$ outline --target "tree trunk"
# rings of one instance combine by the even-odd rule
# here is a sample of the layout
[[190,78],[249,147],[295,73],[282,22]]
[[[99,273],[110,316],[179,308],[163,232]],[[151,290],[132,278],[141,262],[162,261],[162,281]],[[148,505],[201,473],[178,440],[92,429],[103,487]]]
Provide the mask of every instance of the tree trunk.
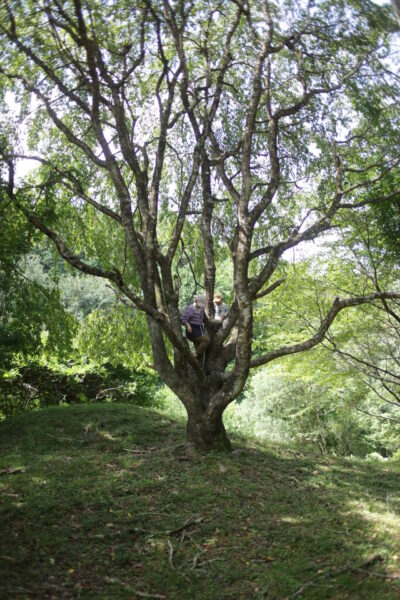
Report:
[[224,426],[222,418],[222,414],[216,416],[210,417],[205,410],[198,409],[188,411],[187,434],[187,442],[194,444],[199,450],[210,450],[214,449],[231,451],[232,447]]

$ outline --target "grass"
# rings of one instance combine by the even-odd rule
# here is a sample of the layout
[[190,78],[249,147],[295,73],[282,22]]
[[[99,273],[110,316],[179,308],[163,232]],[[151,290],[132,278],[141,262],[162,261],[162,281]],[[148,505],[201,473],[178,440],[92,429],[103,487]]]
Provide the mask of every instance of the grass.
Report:
[[400,598],[400,465],[304,456],[286,449],[260,446],[245,440],[234,440],[241,450],[228,455],[215,453],[189,458],[176,447],[184,438],[184,424],[158,412],[121,404],[100,404],[53,408],[15,417],[0,423],[0,496],[1,526],[0,559],[1,564],[0,599],[18,598],[63,599],[232,599],[361,599],[386,600]]

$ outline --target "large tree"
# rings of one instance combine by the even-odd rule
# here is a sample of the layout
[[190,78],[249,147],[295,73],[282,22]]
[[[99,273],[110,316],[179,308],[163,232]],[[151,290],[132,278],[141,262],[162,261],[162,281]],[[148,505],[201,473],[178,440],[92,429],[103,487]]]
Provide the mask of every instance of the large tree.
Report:
[[[188,413],[188,439],[203,448],[230,446],[222,423],[223,410],[241,393],[251,369],[288,354],[308,350],[321,342],[337,314],[345,308],[380,299],[399,298],[400,292],[368,290],[362,295],[335,299],[310,336],[281,348],[253,347],[253,306],[283,283],[278,274],[281,257],[287,250],[319,237],[339,225],[343,212],[368,210],[368,205],[399,198],[399,82],[390,58],[391,38],[397,27],[390,7],[378,7],[370,1],[220,0],[4,0],[0,12],[2,87],[11,89],[24,119],[27,145],[2,141],[3,189],[31,223],[51,239],[66,262],[85,273],[108,279],[123,298],[145,314],[156,370],[183,403]],[[180,272],[185,261],[206,292],[211,342],[203,369],[184,336],[180,320]],[[220,258],[232,261],[232,302],[223,328],[213,324],[213,296]],[[34,177],[24,182],[17,178],[18,161],[29,155],[41,165]],[[197,229],[201,243],[192,244]]]

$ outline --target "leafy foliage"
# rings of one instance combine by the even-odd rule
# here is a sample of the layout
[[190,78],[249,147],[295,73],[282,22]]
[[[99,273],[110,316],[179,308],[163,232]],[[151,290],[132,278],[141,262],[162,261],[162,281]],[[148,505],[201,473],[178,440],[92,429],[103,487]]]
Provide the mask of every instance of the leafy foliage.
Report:
[[99,364],[105,361],[109,361],[114,365],[123,365],[140,370],[152,359],[148,334],[143,314],[123,305],[119,305],[109,310],[98,309],[90,313],[81,326],[77,339],[77,346],[81,355],[85,355],[91,360]]
[[48,351],[61,357],[66,356],[71,350],[72,339],[76,329],[75,319],[62,307],[59,291],[42,276],[40,265],[31,262],[24,264],[34,242],[33,232],[19,212],[9,206],[0,225],[0,345],[3,365],[10,361],[13,353],[19,353],[24,356],[39,354],[44,340],[43,335],[45,331],[45,343]]
[[[323,453],[364,456],[374,452],[383,456],[390,456],[398,452],[400,439],[399,398],[400,386],[399,363],[398,313],[389,314],[382,303],[360,307],[339,315],[332,326],[322,348],[314,348],[312,352],[284,359],[263,369],[253,377],[242,402],[228,409],[226,419],[237,431],[244,431],[265,440],[279,440],[315,449]],[[254,346],[260,353],[308,338],[318,327],[321,317],[337,295],[352,293],[364,293],[378,282],[382,285],[399,286],[398,267],[394,266],[384,245],[375,243],[371,227],[367,236],[359,229],[354,241],[353,253],[343,253],[340,240],[336,239],[331,250],[325,249],[325,261],[314,258],[287,265],[282,273],[286,278],[275,294],[259,300],[256,308],[258,319]],[[370,246],[362,246],[361,240],[370,240]],[[352,238],[350,234],[346,239],[349,245]],[[397,310],[394,302],[390,311]]]
[[154,394],[160,386],[160,380],[153,375],[143,372],[136,372],[118,365],[105,364],[100,367],[92,364],[82,365],[76,364],[68,366],[59,363],[47,366],[34,362],[29,362],[19,367],[1,373],[0,386],[0,418],[9,417],[27,411],[54,406],[99,402],[118,402],[122,401],[140,406],[157,406],[157,401]]

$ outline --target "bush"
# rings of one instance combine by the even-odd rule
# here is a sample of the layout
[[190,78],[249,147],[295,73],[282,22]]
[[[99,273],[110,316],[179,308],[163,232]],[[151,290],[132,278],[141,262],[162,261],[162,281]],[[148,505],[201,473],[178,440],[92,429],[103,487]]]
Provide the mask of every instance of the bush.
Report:
[[141,406],[156,406],[156,392],[161,384],[159,378],[149,373],[133,371],[121,366],[113,366],[108,364],[100,367],[76,365],[62,365],[50,366],[32,362],[0,373],[0,417],[6,417],[39,408],[67,404],[91,402],[127,402]]

